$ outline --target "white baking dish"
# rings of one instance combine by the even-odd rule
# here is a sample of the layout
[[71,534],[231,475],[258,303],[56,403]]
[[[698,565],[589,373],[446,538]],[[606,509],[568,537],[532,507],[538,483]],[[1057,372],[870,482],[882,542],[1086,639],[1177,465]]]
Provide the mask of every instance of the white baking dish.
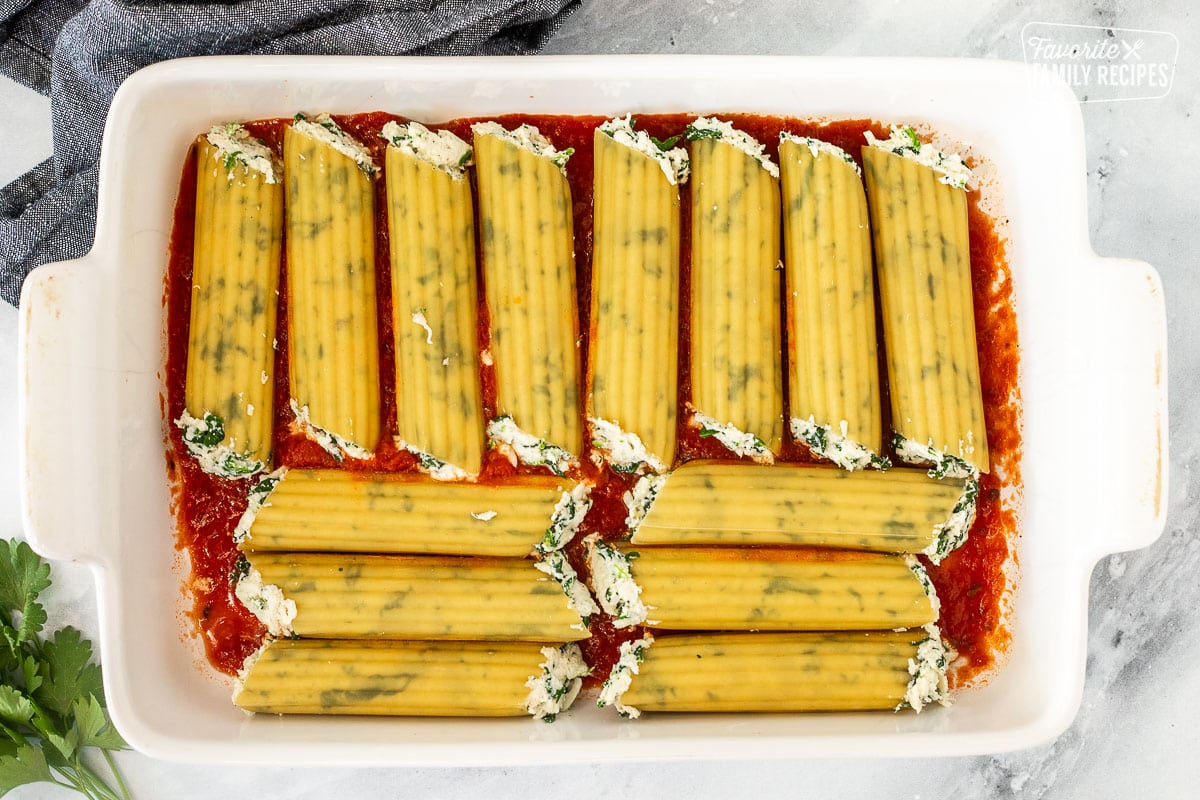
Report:
[[[177,760],[296,764],[504,764],[614,759],[968,754],[1025,747],[1064,731],[1080,702],[1086,654],[1086,598],[1090,570],[1103,554],[1145,546],[1161,533],[1166,504],[1167,445],[1164,302],[1157,273],[1142,262],[1097,258],[1088,243],[1083,135],[1077,104],[1068,89],[1037,82],[1018,64],[969,61],[634,56],[515,59],[321,58],[245,57],[181,60],[146,68],[125,82],[113,104],[104,136],[96,243],[87,257],[36,269],[23,287],[21,329],[24,509],[28,538],[44,555],[93,564],[99,591],[100,633],[111,714],[128,741],[147,754]],[[297,110],[347,112],[386,110],[429,121],[510,112],[581,114],[730,111],[921,122],[990,158],[1002,185],[1021,342],[1025,481],[1020,585],[1012,615],[1012,659],[985,688],[962,693],[953,707],[920,714],[744,715],[650,715],[633,723],[582,705],[551,726],[529,720],[446,720],[248,717],[230,704],[228,684],[206,669],[198,640],[187,637],[163,452],[163,274],[182,157],[194,135],[221,120],[289,116]]]

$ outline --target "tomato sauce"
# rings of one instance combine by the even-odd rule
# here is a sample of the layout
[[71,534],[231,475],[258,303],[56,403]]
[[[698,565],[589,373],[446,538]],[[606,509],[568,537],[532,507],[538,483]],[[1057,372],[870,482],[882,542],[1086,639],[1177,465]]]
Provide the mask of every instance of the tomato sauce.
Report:
[[[994,220],[980,209],[977,189],[968,192],[975,315],[992,471],[982,477],[977,516],[966,544],[937,566],[927,565],[942,602],[941,629],[960,655],[950,678],[957,686],[985,673],[1010,642],[1001,604],[1008,588],[1003,565],[1014,556],[1021,442],[1017,336],[1010,281],[996,278],[1007,273],[1005,244]],[[179,546],[190,554],[194,623],[203,638],[210,663],[232,675],[263,640],[265,627],[233,597],[234,570],[238,555],[230,535],[245,508],[251,480],[226,480],[204,474],[188,454],[177,427],[169,425],[168,468],[174,489]],[[377,135],[386,122],[406,118],[378,112],[334,117],[345,130],[367,146],[381,170],[375,181],[377,302],[383,436],[371,460],[339,463],[294,428],[290,406],[286,251],[281,261],[275,361],[274,464],[391,472],[416,470],[415,457],[396,447],[396,396],[388,233],[385,199],[385,142]],[[587,364],[590,324],[593,131],[605,118],[510,115],[492,118],[509,128],[524,122],[535,125],[561,149],[575,148],[566,168],[572,193],[582,363]],[[166,413],[174,420],[183,412],[190,306],[196,173],[195,154],[190,152],[183,169],[170,248],[165,297],[167,314]],[[678,442],[677,461],[731,457],[714,438],[701,438],[688,421],[690,385],[690,203],[686,184],[682,191]],[[625,534],[623,495],[634,481],[600,465],[584,452],[576,476],[594,482],[593,505],[567,554],[576,571],[587,577],[580,541],[593,532],[617,540]],[[721,116],[766,144],[766,153],[776,159],[780,130],[825,139],[858,158],[865,130],[886,138],[887,126],[866,119],[826,123],[737,114]],[[616,630],[608,617],[593,619],[590,638],[581,643],[597,683],[616,660],[619,643],[638,636],[637,630]],[[662,140],[679,134],[694,116],[639,115],[636,125]],[[538,468],[514,467],[498,452],[488,451],[480,479],[483,483],[516,473],[545,472]],[[287,118],[247,123],[248,130],[280,154]],[[495,368],[485,363],[479,367],[485,418],[496,415]],[[488,350],[490,329],[482,272],[479,268],[478,348]],[[808,462],[817,460],[786,431],[780,461]],[[441,124],[469,141],[471,118]],[[881,347],[884,429],[891,430]]]

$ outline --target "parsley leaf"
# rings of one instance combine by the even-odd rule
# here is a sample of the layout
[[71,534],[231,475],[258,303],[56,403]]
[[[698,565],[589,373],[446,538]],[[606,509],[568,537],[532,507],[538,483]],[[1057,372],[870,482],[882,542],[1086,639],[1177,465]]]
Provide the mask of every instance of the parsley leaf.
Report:
[[[64,627],[42,639],[41,633],[48,616],[37,598],[50,584],[50,567],[25,544],[0,539],[0,626],[4,638],[0,645],[0,795],[27,784],[49,782],[71,789],[92,800],[128,800],[130,794],[109,752],[127,748],[124,741],[107,717],[100,666],[93,662],[93,645],[72,627]],[[84,759],[94,749],[100,749],[117,789],[108,786],[109,777],[100,773]]]

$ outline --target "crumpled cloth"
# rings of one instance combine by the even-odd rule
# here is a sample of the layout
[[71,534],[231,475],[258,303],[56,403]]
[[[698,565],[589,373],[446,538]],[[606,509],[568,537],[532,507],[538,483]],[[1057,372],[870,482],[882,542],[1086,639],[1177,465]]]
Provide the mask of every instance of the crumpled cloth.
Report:
[[226,4],[204,4],[63,0],[0,0],[0,72],[51,98],[54,155],[0,190],[0,297],[15,306],[26,274],[40,264],[79,257],[89,250],[94,238],[100,141],[109,106],[118,86],[133,72],[152,63],[179,57],[224,54],[446,55],[517,55],[537,52],[581,0],[430,0],[256,0]]

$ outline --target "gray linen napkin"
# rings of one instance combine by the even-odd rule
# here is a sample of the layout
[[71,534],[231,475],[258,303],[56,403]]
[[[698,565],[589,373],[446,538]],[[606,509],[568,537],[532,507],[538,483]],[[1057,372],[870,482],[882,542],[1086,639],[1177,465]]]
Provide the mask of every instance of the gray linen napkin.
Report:
[[134,71],[158,61],[187,56],[223,54],[454,55],[511,55],[537,52],[580,0],[446,0],[442,2],[407,0],[255,0],[226,4],[200,4],[64,0],[0,0],[0,72],[52,98],[53,155],[0,191],[0,298],[15,305],[25,276],[39,264],[79,257],[90,249],[94,236],[100,140],[109,106],[117,87]]

